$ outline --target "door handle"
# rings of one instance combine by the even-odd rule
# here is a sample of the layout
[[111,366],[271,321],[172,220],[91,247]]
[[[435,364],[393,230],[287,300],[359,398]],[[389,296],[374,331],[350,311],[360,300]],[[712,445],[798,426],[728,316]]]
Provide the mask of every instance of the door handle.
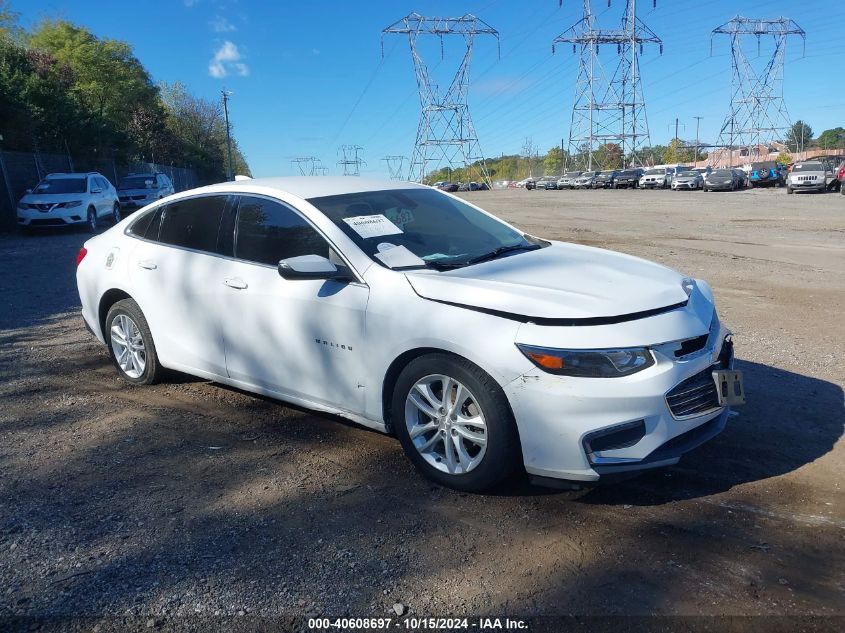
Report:
[[246,289],[249,285],[240,278],[227,278],[223,280],[223,284],[234,289]]
[[149,260],[144,260],[142,261],[138,261],[137,264],[140,267],[149,270],[154,270],[158,267],[155,263]]

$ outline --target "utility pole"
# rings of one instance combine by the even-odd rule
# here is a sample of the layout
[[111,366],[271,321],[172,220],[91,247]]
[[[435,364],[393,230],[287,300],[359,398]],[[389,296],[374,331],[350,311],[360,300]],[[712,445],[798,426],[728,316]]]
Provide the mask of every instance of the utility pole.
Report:
[[695,116],[696,122],[696,138],[694,159],[694,163],[697,165],[700,141],[699,137],[699,133],[700,121],[703,117],[699,116]]
[[227,169],[227,180],[229,181],[233,180],[233,169],[232,150],[230,128],[228,110],[228,100],[232,93],[227,92],[224,87],[221,92],[224,110],[226,133],[228,158]]

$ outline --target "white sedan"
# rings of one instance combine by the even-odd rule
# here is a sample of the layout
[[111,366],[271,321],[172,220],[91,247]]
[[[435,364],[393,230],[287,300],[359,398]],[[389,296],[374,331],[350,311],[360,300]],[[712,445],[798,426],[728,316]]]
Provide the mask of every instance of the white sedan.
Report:
[[628,255],[530,236],[455,196],[412,183],[312,177],[260,179],[218,184],[174,195],[147,207],[85,243],[78,256],[77,280],[84,320],[95,336],[107,345],[117,370],[129,383],[154,384],[169,368],[342,417],[398,437],[409,459],[427,476],[444,485],[471,491],[487,489],[522,467],[539,482],[553,485],[563,480],[596,481],[605,476],[676,463],[682,454],[717,435],[726,425],[730,406],[743,402],[742,375],[733,370],[732,341],[717,315],[710,286],[661,266]]

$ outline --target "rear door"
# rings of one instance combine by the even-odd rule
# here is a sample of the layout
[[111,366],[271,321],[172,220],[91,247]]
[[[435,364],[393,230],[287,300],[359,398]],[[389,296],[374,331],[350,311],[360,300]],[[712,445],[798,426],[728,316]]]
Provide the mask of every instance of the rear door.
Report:
[[226,271],[210,282],[219,291],[216,312],[220,315],[228,375],[233,379],[284,394],[360,413],[364,405],[364,377],[363,372],[365,312],[370,291],[365,284],[318,280],[285,280],[278,273],[278,260],[300,255],[317,254],[342,262],[325,237],[293,208],[275,199],[244,195],[239,200],[232,242],[232,259],[227,262]]
[[225,376],[225,363],[219,317],[217,281],[223,274],[227,261],[220,256],[220,228],[231,201],[230,196],[217,194],[182,199],[160,208],[129,257],[129,273],[132,281],[133,295],[147,318],[160,359],[166,367]]

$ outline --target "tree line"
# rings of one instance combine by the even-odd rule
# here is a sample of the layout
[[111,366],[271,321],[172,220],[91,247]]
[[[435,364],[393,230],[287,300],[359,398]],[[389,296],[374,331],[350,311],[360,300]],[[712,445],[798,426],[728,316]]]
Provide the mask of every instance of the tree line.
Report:
[[[85,28],[66,21],[45,19],[28,31],[19,26],[18,16],[4,0],[0,0],[0,131],[3,149],[11,150],[68,153],[75,159],[113,159],[119,162],[153,162],[194,168],[201,180],[212,183],[226,178],[226,129],[221,103],[192,95],[182,83],[156,83],[126,42],[98,37]],[[233,138],[233,173],[251,174],[245,159]]]

